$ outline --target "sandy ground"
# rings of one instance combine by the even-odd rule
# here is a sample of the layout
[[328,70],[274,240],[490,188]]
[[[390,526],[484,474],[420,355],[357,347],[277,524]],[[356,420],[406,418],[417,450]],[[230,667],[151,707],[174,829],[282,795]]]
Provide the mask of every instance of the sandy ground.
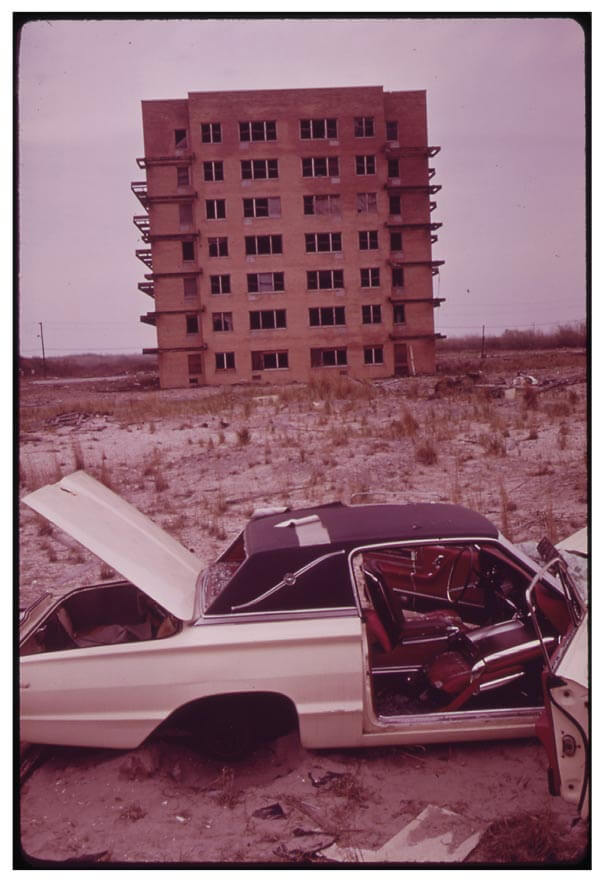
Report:
[[[454,501],[483,512],[514,541],[564,537],[587,522],[585,357],[581,352],[495,356],[482,366],[459,356],[446,359],[437,378],[394,379],[371,386],[351,383],[336,389],[244,387],[225,394],[217,390],[161,391],[123,388],[105,379],[72,386],[23,384],[20,459],[21,495],[80,466],[102,479],[209,563],[239,531],[255,507],[275,503],[298,505],[335,500]],[[21,844],[31,859],[60,861],[83,856],[101,863],[318,862],[318,848],[332,843],[373,849],[382,845],[429,804],[454,810],[485,831],[490,824],[523,814],[556,832],[557,843],[582,846],[580,826],[570,830],[574,808],[548,794],[543,749],[534,741],[324,752],[306,752],[291,735],[261,748],[243,762],[223,768],[180,742],[157,740],[128,753],[52,748],[23,785],[21,797]],[[26,606],[46,590],[59,595],[73,587],[114,577],[107,566],[21,505],[20,512],[20,600]],[[477,385],[511,381],[520,369],[540,380],[537,395],[490,398],[491,388]],[[485,834],[468,862],[512,861],[506,852],[487,857]],[[464,370],[482,368],[484,376],[468,378]]]

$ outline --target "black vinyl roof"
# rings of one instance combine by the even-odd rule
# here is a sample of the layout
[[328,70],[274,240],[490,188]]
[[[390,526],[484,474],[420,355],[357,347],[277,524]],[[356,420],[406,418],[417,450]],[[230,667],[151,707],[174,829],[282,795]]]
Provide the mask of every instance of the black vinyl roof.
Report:
[[[400,505],[386,504],[352,506],[337,503],[328,505],[306,508],[255,518],[248,523],[245,530],[245,548],[248,556],[272,550],[319,547],[331,544],[338,546],[407,540],[468,537],[498,538],[498,530],[488,519],[473,511],[458,505],[421,503]],[[316,515],[325,531],[312,543],[308,531],[305,541],[301,543],[298,530],[294,524],[284,527],[277,527],[287,522],[307,519]],[[312,525],[318,525],[317,520],[313,518]]]

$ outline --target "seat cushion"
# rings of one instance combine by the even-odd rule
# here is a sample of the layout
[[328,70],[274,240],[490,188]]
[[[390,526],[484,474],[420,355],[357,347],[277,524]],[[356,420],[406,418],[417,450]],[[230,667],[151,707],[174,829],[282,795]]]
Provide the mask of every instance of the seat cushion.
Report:
[[427,668],[426,672],[428,680],[432,686],[452,696],[459,694],[467,687],[471,679],[471,665],[460,653],[453,651],[447,651],[439,655]]

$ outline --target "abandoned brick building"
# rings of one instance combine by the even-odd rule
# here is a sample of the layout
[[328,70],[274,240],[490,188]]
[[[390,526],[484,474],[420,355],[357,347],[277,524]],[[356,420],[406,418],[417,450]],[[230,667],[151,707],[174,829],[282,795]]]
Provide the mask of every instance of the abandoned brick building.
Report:
[[260,381],[306,381],[320,373],[345,374],[366,379],[435,371],[434,309],[442,299],[433,297],[433,278],[442,262],[431,260],[438,224],[430,221],[438,186],[430,183],[435,171],[427,162],[440,148],[427,145],[426,91],[384,92],[382,86],[314,89],[189,93],[187,99],[142,101],[144,156],[136,161],[146,172],[146,181],[132,181],[132,188],[147,213],[133,217],[145,246],[135,253],[149,270],[139,288],[154,299],[153,309],[140,319],[156,327],[157,346],[143,351],[157,353],[161,387]]

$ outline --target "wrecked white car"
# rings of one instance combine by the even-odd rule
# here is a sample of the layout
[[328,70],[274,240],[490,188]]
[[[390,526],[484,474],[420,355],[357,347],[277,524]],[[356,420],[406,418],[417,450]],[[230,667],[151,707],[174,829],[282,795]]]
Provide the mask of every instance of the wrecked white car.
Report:
[[408,744],[532,736],[543,707],[542,671],[556,658],[565,662],[575,629],[581,626],[584,606],[553,567],[543,569],[503,537],[489,520],[463,507],[447,504],[345,506],[339,503],[254,517],[216,563],[204,569],[199,559],[124,500],[81,471],[27,495],[24,502],[85,545],[124,576],[122,580],[78,589],[60,598],[45,596],[25,612],[20,628],[21,738],[29,742],[133,749],[162,726],[193,731],[202,746],[220,757],[241,755],[260,737],[267,737],[297,725],[303,745],[316,748]]

